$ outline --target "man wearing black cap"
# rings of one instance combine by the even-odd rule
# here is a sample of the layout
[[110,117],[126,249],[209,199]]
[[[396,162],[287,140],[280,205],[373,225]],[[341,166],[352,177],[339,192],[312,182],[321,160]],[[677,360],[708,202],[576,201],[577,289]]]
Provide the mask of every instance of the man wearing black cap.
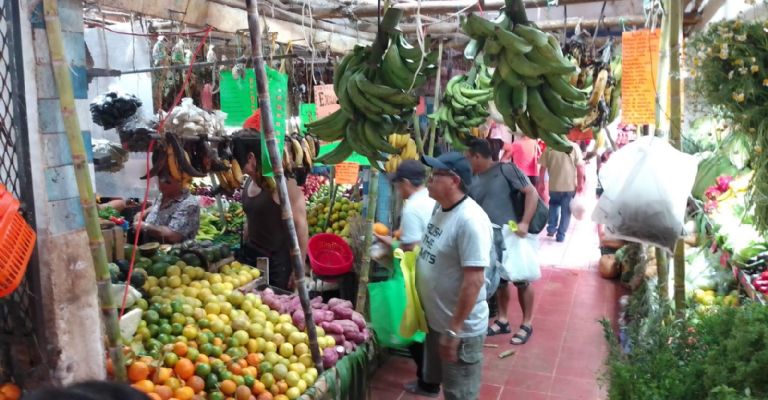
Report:
[[433,169],[427,185],[430,196],[440,205],[432,216],[421,242],[421,248],[416,269],[416,287],[429,327],[425,348],[425,378],[430,382],[442,382],[445,400],[469,400],[478,399],[481,381],[483,350],[489,312],[486,300],[485,275],[486,268],[491,267],[493,231],[489,218],[479,205],[467,195],[472,177],[471,167],[462,153],[450,152],[437,158],[423,157],[422,161]]
[[[423,164],[416,160],[406,160],[401,163],[394,174],[390,174],[389,178],[405,203],[403,207],[400,226],[400,247],[405,251],[409,251],[419,244],[424,233],[435,206],[435,201],[431,198],[425,185],[426,181],[426,170]],[[392,244],[392,237],[375,234],[377,238],[387,244]]]
[[[390,174],[389,178],[404,201],[400,225],[401,234],[399,247],[405,251],[412,251],[421,241],[436,205],[435,200],[431,198],[425,185],[426,181],[426,169],[420,161],[414,160],[406,160],[401,163],[394,174]],[[440,390],[440,384],[426,381],[424,375],[424,343],[414,342],[408,348],[417,366],[417,380],[405,384],[405,390],[410,393],[428,397],[438,397]],[[391,246],[392,237],[374,234],[378,239]]]

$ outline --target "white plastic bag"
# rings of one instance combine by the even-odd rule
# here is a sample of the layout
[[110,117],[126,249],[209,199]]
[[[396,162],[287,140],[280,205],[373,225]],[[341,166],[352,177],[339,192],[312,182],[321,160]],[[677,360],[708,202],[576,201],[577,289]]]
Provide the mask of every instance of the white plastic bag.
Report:
[[665,140],[653,137],[642,137],[613,154],[610,161],[600,172],[600,181],[604,190],[591,219],[606,226],[606,237],[650,244],[672,251],[677,240],[683,232],[684,214],[697,171],[697,162],[695,157],[676,150]]
[[520,238],[516,233],[505,227],[502,231],[505,247],[502,259],[502,267],[500,273],[502,278],[510,282],[516,282],[523,281],[532,282],[541,278],[541,273],[536,250],[538,246],[538,236],[529,234],[524,238]]
[[583,192],[581,193],[577,193],[575,197],[570,204],[570,208],[572,216],[578,220],[582,220],[587,211],[586,199]]

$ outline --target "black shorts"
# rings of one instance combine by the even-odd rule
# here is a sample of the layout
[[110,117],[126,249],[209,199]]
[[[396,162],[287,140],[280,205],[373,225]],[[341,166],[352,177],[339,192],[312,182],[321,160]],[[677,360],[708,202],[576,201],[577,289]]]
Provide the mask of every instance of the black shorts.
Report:
[[[531,282],[525,281],[515,281],[517,282],[512,282],[513,285],[518,288],[525,288],[529,286]],[[504,278],[500,279],[499,287],[504,287],[508,285],[509,281],[505,280]]]

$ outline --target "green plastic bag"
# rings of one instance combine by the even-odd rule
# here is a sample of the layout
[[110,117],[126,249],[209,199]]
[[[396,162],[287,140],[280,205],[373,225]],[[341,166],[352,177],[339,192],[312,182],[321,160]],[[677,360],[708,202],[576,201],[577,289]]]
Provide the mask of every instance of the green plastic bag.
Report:
[[389,280],[369,284],[369,290],[371,313],[371,325],[376,335],[377,341],[381,346],[389,348],[404,348],[415,342],[423,343],[425,335],[422,331],[408,338],[400,336],[400,324],[406,308],[406,292],[405,281],[401,271],[399,259],[394,258],[393,265],[394,274]]

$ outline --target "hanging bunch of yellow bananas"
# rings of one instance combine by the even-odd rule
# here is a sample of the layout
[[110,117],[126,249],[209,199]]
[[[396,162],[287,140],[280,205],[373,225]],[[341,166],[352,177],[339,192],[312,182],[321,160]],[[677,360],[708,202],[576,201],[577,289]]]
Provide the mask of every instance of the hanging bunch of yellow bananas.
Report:
[[185,189],[189,188],[194,177],[203,177],[206,175],[198,170],[191,164],[189,156],[181,144],[179,139],[173,133],[166,133],[157,149],[153,151],[152,159],[153,165],[148,176],[158,176],[165,172],[169,174],[171,178],[180,182]]
[[229,194],[233,193],[236,189],[240,188],[244,180],[244,176],[237,160],[233,158],[230,160],[223,160],[224,165],[229,168],[215,173],[218,181],[219,187],[223,192]]
[[419,155],[416,143],[409,134],[400,134],[394,133],[389,136],[388,141],[391,145],[399,150],[399,153],[395,154],[390,154],[384,165],[384,168],[387,173],[391,173],[395,172],[402,161],[407,160],[419,160]]
[[476,14],[469,14],[461,27],[472,39],[465,50],[465,57],[474,58],[482,49],[484,62],[491,67],[495,67],[492,82],[494,89],[494,104],[509,127],[517,126],[526,136],[542,139],[550,148],[570,153],[572,147],[566,136],[573,127],[575,119],[584,117],[588,110],[586,94],[573,86],[568,79],[577,69],[563,55],[558,40],[552,35],[542,31],[528,21],[524,13],[508,14],[504,11],[492,22]]
[[[414,91],[436,72],[437,52],[423,52],[421,48],[411,45],[397,27],[403,10],[388,9],[384,16],[374,46],[358,46],[341,61],[334,71],[334,88],[341,108],[333,114],[307,125],[310,133],[327,142],[341,140],[335,149],[319,158],[318,162],[331,165],[344,161],[354,151],[368,158],[373,166],[378,167],[380,161],[388,161],[384,154],[398,154],[399,150],[388,142],[389,135],[405,128],[412,116],[419,100]],[[373,49],[383,50],[383,55],[377,58],[373,53]]]
[[283,167],[285,171],[290,172],[300,169],[307,171],[311,171],[314,161],[319,151],[319,143],[313,138],[309,136],[303,136],[295,135],[285,137],[285,144],[282,156]]
[[577,69],[569,78],[571,84],[586,93],[590,93],[588,100],[589,111],[584,117],[574,120],[576,127],[582,130],[592,129],[596,136],[600,134],[601,128],[613,122],[618,116],[621,105],[622,58],[620,54],[613,54],[613,48],[611,42],[607,43],[603,48],[597,50],[593,57],[593,51],[589,51],[591,40],[587,32],[581,32],[569,39],[565,47],[566,56]]

